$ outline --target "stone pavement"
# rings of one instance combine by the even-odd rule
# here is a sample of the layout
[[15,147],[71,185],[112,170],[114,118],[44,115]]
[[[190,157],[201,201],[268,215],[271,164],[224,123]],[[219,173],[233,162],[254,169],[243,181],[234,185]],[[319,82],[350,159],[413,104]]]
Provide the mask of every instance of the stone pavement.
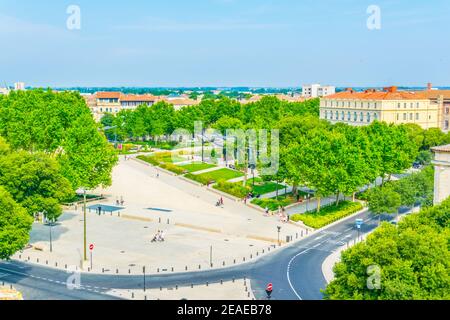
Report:
[[154,289],[148,289],[144,292],[143,290],[112,290],[106,293],[126,299],[135,300],[220,300],[224,301],[229,300],[252,300],[254,299],[249,280],[239,279],[233,282],[231,281],[220,283],[197,285],[190,287],[177,287]]

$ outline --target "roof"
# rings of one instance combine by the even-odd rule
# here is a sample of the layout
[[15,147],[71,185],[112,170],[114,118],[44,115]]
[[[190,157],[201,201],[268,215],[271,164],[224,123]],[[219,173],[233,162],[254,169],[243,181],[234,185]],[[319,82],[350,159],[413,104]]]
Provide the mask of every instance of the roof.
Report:
[[121,93],[119,92],[97,92],[96,95],[97,98],[100,99],[119,99],[121,97]]
[[397,91],[396,87],[385,88],[385,91],[368,90],[361,92],[357,92],[351,89],[344,91],[331,95],[325,97],[322,99],[334,99],[357,100],[425,100],[430,99],[421,92]]
[[429,99],[436,99],[440,97],[438,96],[443,96],[445,100],[446,99],[450,99],[450,90],[430,90],[426,91],[420,92]]
[[197,100],[182,98],[175,99],[171,98],[171,99],[164,98],[160,100],[162,100],[165,101],[170,104],[175,105],[196,105],[200,103],[200,102],[201,101]]
[[157,99],[155,96],[147,94],[148,95],[135,95],[129,94],[127,95],[123,94],[120,96],[120,100],[122,101],[129,102],[153,102],[157,100]]
[[450,153],[450,144],[447,145],[439,146],[432,148],[432,151],[437,152],[441,152]]

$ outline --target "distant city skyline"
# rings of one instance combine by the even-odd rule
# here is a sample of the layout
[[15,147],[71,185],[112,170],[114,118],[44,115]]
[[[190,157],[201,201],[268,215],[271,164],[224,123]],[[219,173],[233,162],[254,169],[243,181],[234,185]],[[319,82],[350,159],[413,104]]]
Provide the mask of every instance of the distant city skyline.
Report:
[[[450,3],[446,0],[427,2],[416,0],[390,0],[301,1],[239,0],[149,1],[137,0],[121,3],[102,0],[94,1],[24,1],[4,1],[0,2],[0,40],[2,47],[0,54],[0,86],[21,81],[32,87],[122,87],[300,87],[304,84],[317,83],[339,87],[381,87],[389,85],[423,87],[430,81],[436,87],[450,86],[450,41],[446,41],[450,27],[447,22],[450,11]],[[381,11],[381,30],[368,30],[366,23],[370,15],[366,9],[371,5],[377,5]],[[72,15],[66,11],[71,4],[80,7],[80,30],[67,29],[67,19]]]

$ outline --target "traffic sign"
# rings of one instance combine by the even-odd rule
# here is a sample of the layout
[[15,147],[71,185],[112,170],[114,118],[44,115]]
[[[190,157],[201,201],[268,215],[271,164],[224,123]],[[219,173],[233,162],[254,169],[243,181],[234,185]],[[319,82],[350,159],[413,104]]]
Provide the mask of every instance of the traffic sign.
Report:
[[269,283],[267,286],[266,291],[270,292],[273,291],[273,287],[272,283]]
[[90,251],[93,251],[94,250],[94,246],[95,245],[91,244],[89,246]]
[[356,222],[356,226],[359,230],[360,229],[363,223],[363,219],[356,219],[355,224]]

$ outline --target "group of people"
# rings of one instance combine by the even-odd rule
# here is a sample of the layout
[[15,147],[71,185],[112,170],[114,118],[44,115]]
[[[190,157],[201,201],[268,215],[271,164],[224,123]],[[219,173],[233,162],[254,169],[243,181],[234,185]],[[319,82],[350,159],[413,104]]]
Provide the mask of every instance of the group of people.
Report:
[[158,231],[154,236],[151,242],[153,243],[154,242],[164,242],[165,240],[165,236],[164,231],[160,230],[158,230]]
[[222,196],[216,203],[216,205],[217,207],[222,206],[224,205],[224,201]]
[[124,205],[124,200],[122,196],[121,196],[119,201],[119,198],[116,198],[116,205],[119,206],[119,205],[122,206]]
[[[286,214],[286,210],[284,206],[279,206],[278,209],[277,213],[280,222],[288,223],[290,218],[288,214]],[[267,206],[265,209],[265,214],[263,215],[267,216],[272,215],[272,214]]]

